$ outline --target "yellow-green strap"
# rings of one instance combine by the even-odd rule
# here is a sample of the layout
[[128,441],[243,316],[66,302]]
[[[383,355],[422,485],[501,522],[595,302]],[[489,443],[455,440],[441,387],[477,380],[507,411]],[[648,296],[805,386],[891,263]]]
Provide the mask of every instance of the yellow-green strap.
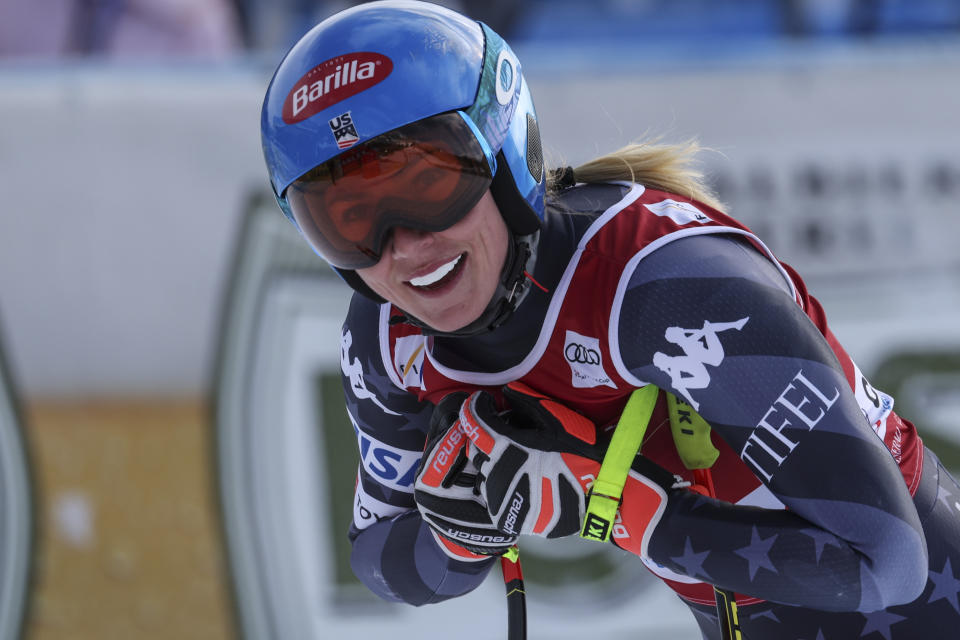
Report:
[[658,389],[655,385],[648,385],[632,392],[622,413],[588,497],[583,527],[580,534],[583,538],[604,542],[609,540],[628,474],[634,459],[639,451],[657,399]]
[[696,412],[692,406],[668,392],[666,396],[672,435],[680,458],[687,469],[710,469],[719,457],[719,450],[711,443],[711,426]]

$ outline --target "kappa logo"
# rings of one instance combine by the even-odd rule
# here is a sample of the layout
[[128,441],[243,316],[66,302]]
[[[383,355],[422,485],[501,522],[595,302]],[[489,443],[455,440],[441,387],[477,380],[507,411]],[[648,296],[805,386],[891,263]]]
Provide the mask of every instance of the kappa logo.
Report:
[[363,400],[370,400],[387,414],[394,415],[401,415],[385,407],[379,400],[365,385],[363,367],[359,359],[355,357],[351,361],[349,353],[352,342],[352,335],[350,331],[345,331],[341,337],[341,369],[343,373],[350,381],[350,387],[358,401]]
[[701,224],[709,222],[710,218],[692,204],[671,199],[666,199],[660,202],[643,205],[649,210],[658,216],[667,217],[674,221],[677,225],[682,226],[695,222]]
[[684,355],[673,356],[657,351],[653,357],[653,363],[657,368],[670,376],[672,385],[696,411],[700,404],[691,397],[690,389],[707,389],[711,379],[706,365],[719,366],[725,355],[718,334],[732,329],[741,330],[750,318],[746,317],[734,322],[714,323],[706,320],[702,329],[686,329],[679,327],[668,327],[665,332],[665,340],[682,348]]
[[565,335],[564,352],[564,357],[571,369],[571,383],[574,388],[586,388],[602,386],[607,386],[616,389],[616,385],[606,373],[603,367],[599,339],[593,337],[585,336],[573,331],[567,330]]

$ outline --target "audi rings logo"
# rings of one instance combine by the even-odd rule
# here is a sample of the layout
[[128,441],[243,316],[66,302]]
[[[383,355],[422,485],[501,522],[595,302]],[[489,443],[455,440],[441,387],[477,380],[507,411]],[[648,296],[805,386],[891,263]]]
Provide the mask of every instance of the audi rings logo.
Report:
[[568,343],[565,348],[565,357],[569,362],[592,365],[600,365],[600,355],[598,351],[578,343]]
[[567,329],[564,342],[563,354],[571,370],[571,385],[576,388],[586,388],[602,386],[617,388],[612,379],[608,375],[603,368],[601,346],[598,338],[580,334]]

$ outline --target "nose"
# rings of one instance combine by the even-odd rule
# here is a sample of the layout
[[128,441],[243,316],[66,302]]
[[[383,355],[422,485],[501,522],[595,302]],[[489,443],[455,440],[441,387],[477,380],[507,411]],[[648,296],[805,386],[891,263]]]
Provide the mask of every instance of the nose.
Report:
[[400,259],[413,257],[417,256],[433,242],[433,233],[404,227],[397,227],[392,230],[390,245],[390,251],[395,259]]

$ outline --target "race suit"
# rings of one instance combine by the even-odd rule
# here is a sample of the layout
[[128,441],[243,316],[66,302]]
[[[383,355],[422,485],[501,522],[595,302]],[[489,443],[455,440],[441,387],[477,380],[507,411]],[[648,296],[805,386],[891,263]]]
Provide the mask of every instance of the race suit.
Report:
[[[533,273],[536,282],[511,319],[493,331],[469,338],[426,337],[394,308],[355,294],[340,339],[347,409],[356,431],[361,458],[355,500],[351,564],[361,581],[383,598],[421,605],[465,594],[480,585],[493,563],[435,535],[420,518],[413,499],[414,480],[434,404],[451,391],[482,388],[494,392],[516,379],[584,414],[598,425],[614,424],[632,390],[653,383],[708,420],[720,456],[712,468],[717,500],[689,491],[674,491],[649,541],[647,566],[690,606],[704,638],[720,638],[711,584],[736,592],[743,638],[948,638],[960,619],[960,488],[921,441],[913,425],[893,411],[893,398],[872,387],[829,330],[823,310],[791,267],[780,263],[748,229],[720,212],[686,198],[637,185],[605,184],[576,186],[549,200]],[[677,454],[662,392],[642,445],[643,454],[675,474],[693,480]]]

